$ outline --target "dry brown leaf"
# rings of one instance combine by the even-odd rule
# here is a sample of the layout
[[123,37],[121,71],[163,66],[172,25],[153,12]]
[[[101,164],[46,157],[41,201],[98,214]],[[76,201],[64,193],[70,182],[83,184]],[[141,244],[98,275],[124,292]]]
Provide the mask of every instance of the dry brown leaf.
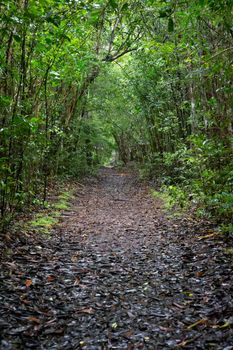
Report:
[[71,258],[71,261],[75,263],[76,261],[77,263],[78,257],[77,255],[73,255]]
[[199,335],[198,335],[194,337],[189,339],[184,340],[177,344],[178,347],[184,347],[188,344],[194,342],[198,337],[199,339]]
[[56,278],[54,275],[48,275],[47,277],[47,281],[50,282],[54,281]]
[[128,338],[132,336],[133,335],[133,331],[131,330],[129,330],[122,335],[127,338]]
[[31,279],[27,279],[25,282],[26,287],[30,287],[32,284],[32,280]]
[[74,282],[74,285],[79,285],[81,280],[79,279],[81,278],[76,278]]
[[29,316],[27,319],[32,322],[34,322],[38,324],[40,324],[40,320],[37,318],[33,316]]
[[203,277],[205,273],[204,271],[197,271],[195,274],[196,277]]
[[83,308],[78,311],[80,313],[90,314],[94,314],[94,309],[90,307],[91,308]]
[[186,307],[183,305],[179,304],[175,302],[173,302],[173,305],[177,307],[178,308],[183,309]]
[[172,331],[172,328],[161,326],[159,326],[159,329],[163,331],[170,332],[168,331]]

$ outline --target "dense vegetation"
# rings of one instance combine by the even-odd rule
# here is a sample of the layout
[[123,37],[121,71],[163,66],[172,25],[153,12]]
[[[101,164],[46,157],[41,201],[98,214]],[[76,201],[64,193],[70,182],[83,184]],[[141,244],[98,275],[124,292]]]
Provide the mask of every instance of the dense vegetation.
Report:
[[231,230],[233,200],[232,93],[232,50],[233,29],[232,0],[166,1],[138,0],[90,0],[86,1],[64,0],[1,0],[0,5],[0,200],[2,222],[8,222],[14,213],[30,204],[46,201],[48,182],[59,176],[81,176],[110,160],[124,163],[135,161],[143,176],[160,180],[161,186],[183,206],[192,201],[199,209],[199,213],[214,216]]

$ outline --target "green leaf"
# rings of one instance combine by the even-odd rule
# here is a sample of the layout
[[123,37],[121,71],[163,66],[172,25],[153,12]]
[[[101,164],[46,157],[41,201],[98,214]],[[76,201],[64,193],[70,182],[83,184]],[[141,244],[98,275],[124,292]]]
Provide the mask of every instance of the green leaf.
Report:
[[159,18],[163,18],[168,17],[168,15],[166,11],[160,11],[159,14]]
[[128,3],[126,3],[122,6],[121,11],[126,11],[127,10],[129,6],[128,7]]
[[62,38],[63,38],[69,41],[70,43],[71,41],[70,37],[64,34],[63,33]]
[[160,10],[159,13],[159,18],[163,18],[171,16],[172,12],[172,8],[170,6],[166,6]]
[[115,0],[109,0],[109,2],[110,6],[114,9],[118,8],[117,3]]
[[60,18],[56,16],[51,17],[53,16],[49,17],[48,18],[47,16],[46,21],[53,24],[54,26],[59,27],[60,23]]
[[14,34],[13,37],[16,42],[21,42],[21,38],[18,34]]
[[169,32],[173,32],[174,30],[174,23],[172,18],[170,17],[168,21],[168,30]]

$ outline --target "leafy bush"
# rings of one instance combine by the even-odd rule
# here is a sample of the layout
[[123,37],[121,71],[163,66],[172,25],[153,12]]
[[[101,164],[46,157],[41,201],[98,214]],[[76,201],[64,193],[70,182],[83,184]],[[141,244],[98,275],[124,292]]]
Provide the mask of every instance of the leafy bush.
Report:
[[158,175],[162,180],[161,190],[165,197],[165,202],[172,206],[178,205],[185,208],[189,203],[195,204],[198,214],[216,218],[219,221],[230,221],[233,216],[233,195],[232,191],[233,185],[232,156],[229,162],[229,150],[226,150],[223,142],[207,139],[203,134],[189,138],[192,143],[190,148],[183,145],[174,152],[166,152],[161,156],[156,155],[153,162],[149,162],[144,165],[142,174],[155,179]]

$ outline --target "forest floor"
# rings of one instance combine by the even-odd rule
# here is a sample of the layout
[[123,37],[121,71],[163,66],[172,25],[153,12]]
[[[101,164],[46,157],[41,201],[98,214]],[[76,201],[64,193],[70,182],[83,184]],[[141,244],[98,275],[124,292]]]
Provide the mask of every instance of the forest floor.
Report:
[[12,254],[6,254],[1,257],[0,284],[0,350],[18,349],[63,350],[79,349],[92,350],[115,349],[121,350],[144,349],[210,349],[233,350],[233,299],[231,274],[232,270],[230,243],[212,234],[210,228],[205,223],[197,222],[186,214],[181,218],[168,218],[162,207],[161,202],[151,197],[148,185],[139,182],[137,176],[127,171],[121,172],[111,169],[102,169],[98,178],[86,180],[83,186],[80,186],[69,210],[63,212],[59,223],[53,230],[49,239],[40,235],[20,236],[11,243]]

